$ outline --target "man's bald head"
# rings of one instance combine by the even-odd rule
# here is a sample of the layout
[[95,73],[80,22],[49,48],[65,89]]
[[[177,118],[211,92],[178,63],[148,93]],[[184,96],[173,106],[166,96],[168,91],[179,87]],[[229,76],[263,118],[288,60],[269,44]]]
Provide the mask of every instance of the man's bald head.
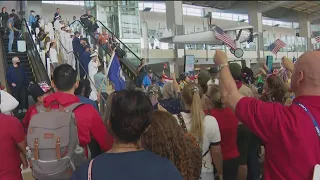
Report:
[[304,95],[313,95],[316,93],[320,94],[319,89],[320,91],[320,51],[311,51],[305,53],[299,57],[298,61],[296,62],[292,76],[291,84],[293,92],[295,92],[297,96]]

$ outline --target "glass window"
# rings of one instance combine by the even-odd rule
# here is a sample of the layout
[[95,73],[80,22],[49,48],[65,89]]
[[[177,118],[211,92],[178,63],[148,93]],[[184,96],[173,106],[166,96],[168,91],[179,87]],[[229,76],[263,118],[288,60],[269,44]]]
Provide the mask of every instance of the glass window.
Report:
[[55,4],[55,1],[42,1],[42,3]]
[[228,13],[221,13],[221,19],[230,20],[232,20],[232,14]]
[[150,7],[152,12],[154,10],[153,7],[153,3],[144,3],[144,8],[149,7]]
[[42,1],[42,3],[58,4],[69,5],[77,5],[84,6],[84,1]]
[[166,8],[165,4],[155,3],[154,2],[153,8],[154,6],[154,11],[157,12],[166,12]]
[[212,12],[212,18],[215,18],[220,19],[221,17],[221,13],[216,12]]
[[232,20],[234,21],[238,21],[242,19],[243,18],[239,16],[241,15],[236,14],[232,14]]
[[143,10],[144,8],[144,3],[140,3],[139,1],[139,10]]
[[187,15],[187,8],[185,7],[183,7],[183,15]]
[[187,13],[196,13],[201,14],[201,9],[195,8],[187,8]]

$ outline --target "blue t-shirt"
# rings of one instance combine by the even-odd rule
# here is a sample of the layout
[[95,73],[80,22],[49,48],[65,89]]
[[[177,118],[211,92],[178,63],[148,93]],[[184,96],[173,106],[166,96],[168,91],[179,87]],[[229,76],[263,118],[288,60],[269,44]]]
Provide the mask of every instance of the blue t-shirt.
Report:
[[[94,159],[91,172],[93,180],[130,180],[128,179],[137,180],[183,180],[182,176],[175,166],[167,159],[154,154],[154,153],[144,150],[140,150],[142,151],[138,151],[119,153],[105,153],[100,155]],[[72,180],[88,180],[88,167],[89,163],[85,163],[78,169],[73,173]]]
[[86,97],[79,95],[76,96],[79,98],[80,102],[84,103],[85,104],[90,104],[99,112],[98,106],[97,103],[90,99]]
[[142,86],[143,84],[145,88],[149,86],[150,84],[151,86],[151,81],[149,76],[147,75],[145,75],[142,82]]
[[157,85],[161,87],[163,87],[165,83],[159,81],[158,83],[157,81]]

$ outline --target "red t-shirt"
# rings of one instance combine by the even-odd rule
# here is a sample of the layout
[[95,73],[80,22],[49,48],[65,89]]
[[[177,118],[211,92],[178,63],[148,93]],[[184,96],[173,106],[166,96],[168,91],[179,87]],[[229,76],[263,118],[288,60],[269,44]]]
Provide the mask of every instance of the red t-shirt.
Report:
[[237,118],[230,108],[225,108],[221,109],[211,109],[210,111],[206,110],[205,114],[211,115],[215,117],[219,125],[220,132],[221,136],[221,148],[223,156],[223,160],[229,160],[235,158],[239,156],[239,153],[237,147],[237,138],[238,120]]
[[[114,139],[108,131],[105,126],[102,119],[96,109],[90,104],[83,104],[74,110],[75,117],[77,122],[78,135],[80,144],[82,147],[86,147],[91,141],[91,135],[98,143],[102,151],[108,151],[112,147]],[[58,109],[58,105],[52,102],[59,102],[60,105],[66,107],[74,103],[81,102],[77,96],[70,94],[57,92],[45,97],[43,103],[45,108],[52,104],[51,108]],[[33,115],[37,113],[37,111],[35,107],[30,114],[30,120]]]
[[20,166],[21,165],[20,152],[17,146],[17,144],[22,142],[25,138],[25,134],[22,126],[18,119],[17,120],[14,116],[10,116],[6,115],[0,113],[0,157],[1,161],[0,166],[0,179],[3,180],[22,180],[22,178]]
[[29,107],[22,121],[22,125],[24,129],[24,130],[26,134],[29,126],[29,123],[31,119],[31,115],[35,114],[32,112],[36,111],[36,105],[33,105]]
[[313,176],[313,170],[315,165],[320,163],[320,139],[317,134],[315,128],[311,119],[303,109],[293,102],[300,102],[305,106],[314,117],[318,124],[320,124],[320,96],[301,96],[294,99],[291,106],[284,106],[278,103],[271,103],[263,102],[254,98],[244,97],[238,103],[236,107],[236,116],[252,131],[258,136],[259,136],[265,145],[265,155],[264,174],[266,180],[311,180]]

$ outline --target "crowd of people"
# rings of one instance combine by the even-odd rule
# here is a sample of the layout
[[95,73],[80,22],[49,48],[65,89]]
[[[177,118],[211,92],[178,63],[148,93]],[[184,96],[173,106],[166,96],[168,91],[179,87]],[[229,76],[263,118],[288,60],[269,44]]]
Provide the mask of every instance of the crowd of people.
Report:
[[[16,100],[10,101],[13,105],[10,110],[2,111],[2,123],[10,124],[10,131],[1,131],[5,136],[6,149],[1,150],[6,156],[6,166],[1,168],[0,177],[20,177],[20,161],[25,167],[38,164],[35,155],[25,159],[27,144],[34,151],[33,143],[28,142],[31,129],[40,113],[39,107],[61,110],[79,102],[84,103],[74,110],[78,132],[79,144],[84,150],[87,161],[75,168],[71,178],[79,180],[88,178],[101,179],[107,176],[111,179],[191,179],[257,179],[261,178],[268,179],[312,179],[314,166],[319,162],[317,131],[312,122],[317,123],[318,110],[317,101],[319,88],[317,66],[319,53],[315,51],[304,53],[294,65],[291,60],[282,57],[283,68],[279,70],[270,70],[264,65],[255,76],[251,69],[235,63],[228,64],[226,53],[217,50],[214,60],[218,67],[200,71],[194,81],[183,75],[177,81],[173,73],[170,78],[161,78],[163,82],[146,85],[146,89],[134,86],[107,95],[106,108],[102,111],[88,97],[90,93],[90,83],[88,79],[78,80],[76,70],[68,64],[58,65],[54,70],[51,84],[43,82],[30,85],[29,90],[36,103],[29,108],[21,124],[13,116],[5,115],[17,106]],[[261,172],[259,153],[262,146],[265,150],[264,172]],[[33,167],[35,178],[51,176],[47,174],[38,175],[39,168]],[[262,93],[258,90],[258,78],[264,82]],[[1,106],[9,100],[5,98],[1,100]],[[123,168],[127,169],[125,173],[117,173]],[[39,159],[45,159],[44,154],[40,154]],[[298,144],[300,148],[291,148]],[[40,146],[37,152],[43,151]]]
[[[210,180],[214,179],[225,180],[256,180],[260,179],[273,180],[287,179],[291,180],[312,179],[317,170],[315,166],[320,163],[319,146],[319,120],[320,75],[318,70],[320,59],[320,52],[316,51],[306,52],[294,63],[286,57],[282,57],[282,67],[278,69],[268,69],[264,62],[256,75],[249,67],[243,67],[236,63],[228,63],[228,58],[225,52],[216,50],[213,60],[215,66],[207,70],[202,70],[196,75],[191,77],[183,73],[176,77],[175,72],[168,77],[164,72],[159,79],[154,78],[152,72],[143,59],[137,70],[138,75],[137,82],[123,90],[108,93],[104,68],[100,63],[97,52],[76,31],[73,38],[62,20],[58,9],[54,16],[54,34],[46,33],[44,47],[50,59],[58,59],[56,45],[71,44],[75,56],[79,57],[80,67],[80,78],[74,64],[67,61],[62,62],[51,60],[53,70],[51,82],[30,83],[28,90],[36,103],[28,108],[23,101],[24,85],[29,83],[19,65],[19,58],[14,56],[12,65],[7,72],[7,80],[13,93],[13,97],[0,88],[0,134],[2,138],[0,150],[4,163],[0,167],[0,179],[22,179],[21,168],[32,168],[34,179],[65,179],[80,180],[91,179],[96,180],[101,179],[122,180],[126,179],[153,180]],[[16,108],[25,113],[22,123],[10,114]],[[73,40],[61,42],[66,35]],[[108,38],[100,37],[101,42],[105,42]],[[35,33],[39,36],[42,26],[38,32],[35,28]],[[260,168],[263,162],[264,168]]]

